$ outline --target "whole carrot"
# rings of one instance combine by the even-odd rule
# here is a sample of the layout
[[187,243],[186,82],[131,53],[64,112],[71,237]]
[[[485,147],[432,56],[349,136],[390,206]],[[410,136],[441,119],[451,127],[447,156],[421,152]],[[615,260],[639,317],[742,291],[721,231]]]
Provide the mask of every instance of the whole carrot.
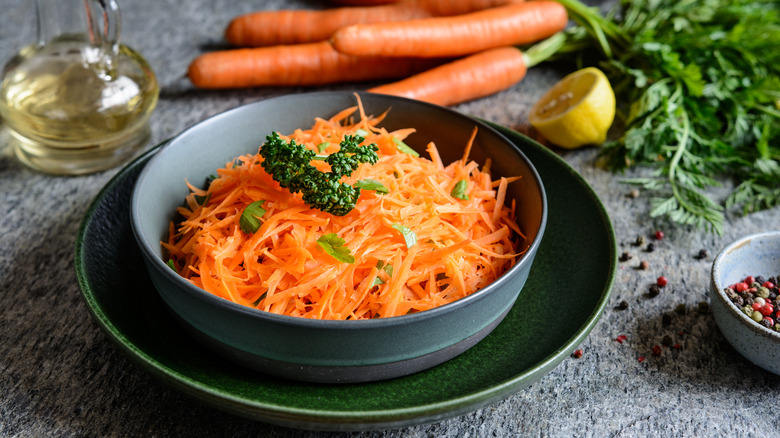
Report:
[[439,17],[460,15],[495,7],[515,3],[521,3],[526,0],[409,0],[415,2],[432,17]]
[[542,0],[502,6],[456,16],[425,18],[392,23],[357,24],[338,29],[330,40],[338,51],[356,56],[412,56],[427,57],[456,56],[474,53],[495,47],[527,44],[546,38],[564,29],[568,21],[567,11],[559,2]]
[[338,28],[358,23],[371,23],[409,20],[427,17],[456,15],[505,4],[516,0],[401,0],[388,5],[341,7],[318,10],[288,10],[258,11],[235,17],[226,28],[225,37],[228,42],[237,46],[260,46],[307,43],[327,40]]
[[375,57],[358,57],[342,54],[334,50],[328,42],[228,50],[207,53],[199,56],[189,65],[188,76],[195,87],[210,89],[235,88],[266,86],[308,86],[347,82],[399,78],[422,71],[439,63],[417,58],[403,59]]
[[447,63],[396,82],[375,87],[367,91],[405,97],[445,106],[453,105],[489,95],[508,88],[525,77],[528,63],[524,55],[519,49],[510,46],[490,49]]
[[329,2],[335,4],[343,6],[370,6],[397,3],[402,0],[329,0]]
[[569,39],[563,31],[558,33],[522,51],[513,46],[508,46],[486,50],[430,69],[394,83],[374,87],[368,90],[372,92],[407,97],[445,106],[457,104],[488,95],[504,90],[524,78],[528,69],[549,59],[561,51]]

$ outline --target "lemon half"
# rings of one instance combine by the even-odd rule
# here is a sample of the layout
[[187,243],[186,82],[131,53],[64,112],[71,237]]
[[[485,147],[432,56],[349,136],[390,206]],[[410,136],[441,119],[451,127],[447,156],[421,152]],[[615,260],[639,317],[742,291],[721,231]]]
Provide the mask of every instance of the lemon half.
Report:
[[587,145],[598,145],[604,142],[615,117],[615,95],[609,81],[601,70],[593,67],[588,67],[569,74],[558,82],[539,99],[532,108],[529,117],[530,124],[543,136],[552,143],[564,148],[571,149]]

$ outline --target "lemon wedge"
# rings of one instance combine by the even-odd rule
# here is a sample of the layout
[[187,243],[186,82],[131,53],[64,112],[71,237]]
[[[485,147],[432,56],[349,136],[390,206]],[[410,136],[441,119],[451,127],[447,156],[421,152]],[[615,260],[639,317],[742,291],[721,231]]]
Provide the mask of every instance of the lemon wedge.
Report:
[[602,71],[594,67],[588,67],[569,74],[558,82],[539,99],[532,108],[529,117],[530,124],[543,136],[552,143],[564,148],[572,149],[587,145],[598,145],[606,141],[607,133],[614,119],[616,106],[614,92],[608,80]]

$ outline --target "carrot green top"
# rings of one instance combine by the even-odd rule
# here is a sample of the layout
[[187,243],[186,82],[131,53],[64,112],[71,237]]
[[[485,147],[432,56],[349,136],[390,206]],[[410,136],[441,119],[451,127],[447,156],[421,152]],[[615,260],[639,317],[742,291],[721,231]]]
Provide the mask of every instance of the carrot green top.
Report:
[[[329,119],[316,119],[313,128],[297,130],[280,138],[302,144],[322,155],[337,152],[346,135],[364,137],[363,145],[376,144],[378,159],[375,164],[363,163],[341,181],[362,188],[353,210],[343,215],[333,215],[306,205],[301,195],[282,188],[263,167],[261,154],[243,156],[221,168],[204,191],[187,182],[191,192],[178,212],[184,219],[170,225],[169,240],[162,243],[171,261],[169,265],[195,285],[221,298],[269,312],[300,317],[338,320],[389,317],[427,310],[457,300],[485,287],[512,266],[522,254],[523,234],[514,220],[516,205],[504,206],[507,184],[518,178],[491,180],[487,167],[481,171],[468,155],[474,136],[466,143],[463,159],[444,166],[433,143],[426,146],[430,159],[421,157],[402,142],[414,129],[389,132],[378,126],[385,115],[368,117],[359,103]],[[312,161],[312,165],[324,171],[329,169],[325,161]]]

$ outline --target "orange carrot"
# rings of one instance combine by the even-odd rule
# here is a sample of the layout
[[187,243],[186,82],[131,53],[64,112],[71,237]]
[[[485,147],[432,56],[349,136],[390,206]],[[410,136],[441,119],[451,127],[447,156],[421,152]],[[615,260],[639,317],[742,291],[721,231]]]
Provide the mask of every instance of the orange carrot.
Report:
[[524,0],[430,0],[415,0],[431,17],[442,17],[459,15],[513,3],[522,3]]
[[268,86],[310,86],[345,82],[400,78],[419,72],[438,64],[425,59],[411,58],[358,57],[342,54],[334,50],[328,41],[307,44],[226,50],[202,54],[191,63],[188,70],[188,78],[196,87],[211,89]]
[[329,0],[329,2],[337,5],[346,6],[370,6],[383,5],[388,4],[397,3],[402,0]]
[[568,22],[567,10],[558,2],[541,0],[502,6],[456,16],[425,18],[393,23],[354,24],[337,30],[330,40],[339,52],[361,56],[414,56],[425,57],[460,56],[502,46],[528,44],[548,37],[564,29]]
[[470,12],[504,4],[514,0],[404,0],[390,4],[371,6],[342,7],[318,10],[286,10],[260,11],[244,14],[234,18],[226,28],[225,37],[229,43],[238,46],[263,46],[314,42],[327,40],[338,28],[352,24],[400,21],[426,17],[455,15]]
[[[206,189],[192,188],[184,206],[176,210],[185,220],[172,225],[168,241],[162,243],[177,272],[197,286],[224,299],[269,312],[300,317],[326,319],[363,319],[395,316],[427,310],[459,299],[490,284],[516,262],[528,245],[514,218],[516,206],[507,207],[497,201],[506,197],[506,187],[513,179],[494,180],[473,161],[460,160],[444,166],[438,158],[431,160],[400,151],[396,143],[414,132],[410,128],[389,132],[378,125],[384,116],[368,117],[359,104],[328,119],[316,119],[311,129],[298,129],[286,137],[315,150],[325,144],[324,154],[335,152],[342,137],[360,130],[367,143],[376,143],[380,159],[375,165],[364,164],[343,180],[349,184],[371,178],[389,189],[385,195],[364,188],[354,210],[342,217],[311,209],[301,198],[280,187],[262,168],[262,156],[249,154],[217,170],[217,176]],[[238,223],[247,204],[264,199],[262,225],[252,234],[243,231]],[[321,248],[316,240],[331,233],[340,237],[355,262],[339,261]],[[452,192],[459,181],[466,181],[468,199]],[[418,238],[411,245],[402,232],[404,226]],[[427,146],[432,157],[440,156],[433,142]]]
[[406,97],[445,106],[452,105],[493,94],[509,87],[523,79],[526,73],[526,59],[522,52],[514,47],[501,47],[474,54],[428,70],[390,84],[381,85],[367,90],[376,93]]

